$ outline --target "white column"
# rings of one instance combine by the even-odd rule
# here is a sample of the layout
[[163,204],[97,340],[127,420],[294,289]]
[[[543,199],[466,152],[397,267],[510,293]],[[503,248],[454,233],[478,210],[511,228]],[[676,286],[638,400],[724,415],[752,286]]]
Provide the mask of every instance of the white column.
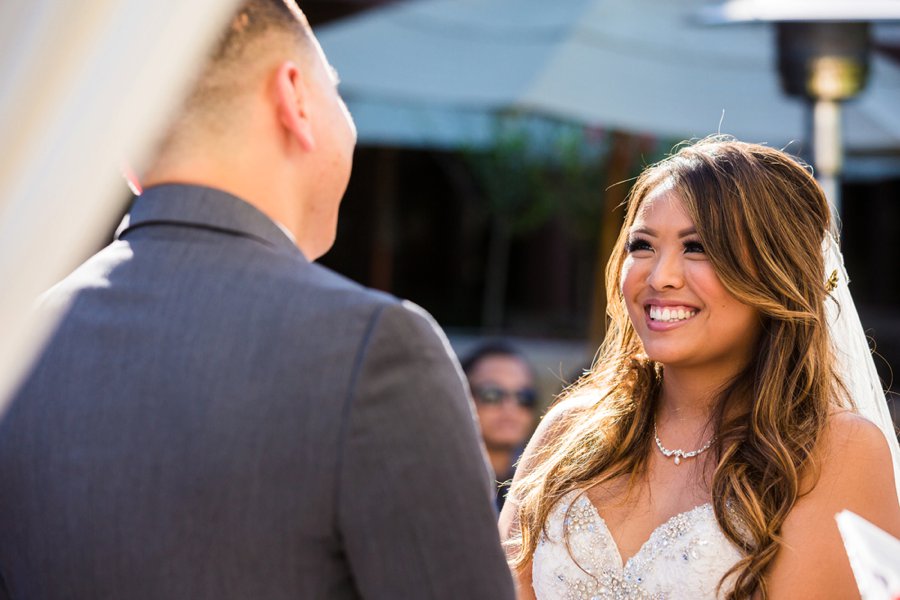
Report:
[[813,163],[816,177],[823,189],[831,205],[833,215],[838,224],[841,212],[840,183],[840,176],[843,164],[843,149],[841,129],[841,106],[839,101],[818,99],[814,102],[812,108],[812,131]]

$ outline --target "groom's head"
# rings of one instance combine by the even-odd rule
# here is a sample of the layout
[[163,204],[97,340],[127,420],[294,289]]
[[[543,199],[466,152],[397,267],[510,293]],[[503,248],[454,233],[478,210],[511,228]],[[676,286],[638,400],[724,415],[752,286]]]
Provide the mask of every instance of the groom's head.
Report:
[[337,75],[328,63],[305,18],[293,0],[245,0],[233,16],[196,79],[192,89],[165,136],[156,160],[147,177],[147,185],[176,181],[219,187],[247,200],[292,231],[302,251],[311,258],[317,258],[333,244],[338,206],[348,181],[356,137],[355,127],[337,91]]

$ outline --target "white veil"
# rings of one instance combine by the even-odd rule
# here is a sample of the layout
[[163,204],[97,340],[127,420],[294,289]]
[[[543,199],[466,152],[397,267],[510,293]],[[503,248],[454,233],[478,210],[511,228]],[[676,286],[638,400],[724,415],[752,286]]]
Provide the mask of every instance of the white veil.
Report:
[[891,451],[897,492],[900,498],[900,446],[881,383],[878,376],[870,348],[849,289],[849,281],[838,243],[831,234],[827,234],[823,243],[826,273],[831,299],[826,300],[826,314],[837,361],[837,370],[856,405],[856,411],[880,427],[888,440]]

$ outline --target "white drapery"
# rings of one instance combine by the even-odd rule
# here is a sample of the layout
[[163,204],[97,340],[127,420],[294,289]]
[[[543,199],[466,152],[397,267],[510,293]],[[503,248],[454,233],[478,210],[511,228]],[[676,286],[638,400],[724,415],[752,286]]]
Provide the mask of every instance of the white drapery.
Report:
[[11,394],[55,323],[36,320],[28,311],[36,297],[77,264],[103,239],[127,192],[118,168],[124,157],[140,165],[185,92],[206,51],[215,40],[238,0],[156,0],[91,0],[87,2],[65,2],[58,0],[5,0],[0,3],[0,139],[4,145],[0,169],[0,411],[5,409]]
[[[419,0],[389,4],[318,28],[316,32],[329,59],[341,75],[341,91],[356,119],[361,144],[449,148],[478,146],[491,140],[492,115],[508,111],[534,113],[593,126],[649,134],[674,140],[704,137],[718,131],[751,141],[799,152],[797,142],[806,138],[804,103],[784,95],[777,79],[775,29],[761,26],[706,26],[697,19],[702,8],[717,4],[712,0]],[[877,53],[872,58],[870,83],[862,94],[844,107],[844,142],[853,152],[874,152],[900,147],[900,114],[895,109],[900,88],[900,68]]]

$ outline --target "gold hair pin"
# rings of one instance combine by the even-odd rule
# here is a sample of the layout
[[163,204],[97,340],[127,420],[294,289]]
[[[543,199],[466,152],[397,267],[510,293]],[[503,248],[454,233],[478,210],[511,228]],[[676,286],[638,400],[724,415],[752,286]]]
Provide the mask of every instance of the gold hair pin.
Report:
[[829,293],[836,289],[839,279],[838,272],[836,269],[832,271],[825,284],[825,290]]

